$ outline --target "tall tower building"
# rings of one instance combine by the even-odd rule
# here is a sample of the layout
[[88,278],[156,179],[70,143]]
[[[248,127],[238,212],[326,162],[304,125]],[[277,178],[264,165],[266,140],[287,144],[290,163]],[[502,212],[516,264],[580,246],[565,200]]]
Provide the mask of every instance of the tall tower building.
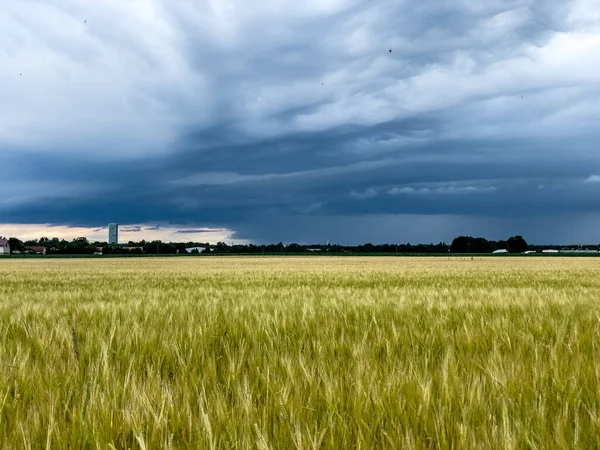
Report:
[[118,242],[118,224],[114,223],[110,223],[109,226],[109,234],[108,243],[111,244],[117,244]]

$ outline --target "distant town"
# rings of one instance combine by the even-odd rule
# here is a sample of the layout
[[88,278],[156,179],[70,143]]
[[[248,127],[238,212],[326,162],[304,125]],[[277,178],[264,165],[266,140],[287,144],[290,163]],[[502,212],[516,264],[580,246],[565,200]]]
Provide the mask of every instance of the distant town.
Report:
[[243,254],[316,254],[320,253],[337,254],[490,254],[549,254],[553,253],[598,255],[600,247],[596,245],[529,245],[522,236],[515,236],[503,241],[495,241],[467,236],[461,236],[454,239],[451,244],[443,243],[418,244],[404,243],[378,244],[367,243],[362,245],[348,246],[327,243],[310,245],[294,243],[260,244],[230,244],[219,242],[215,244],[199,242],[164,242],[159,240],[119,243],[119,224],[109,223],[107,241],[103,242],[98,241],[90,242],[86,237],[79,237],[69,241],[64,239],[43,237],[39,239],[23,241],[16,237],[0,237],[0,256],[18,255],[90,255],[94,256],[111,255],[142,255]]

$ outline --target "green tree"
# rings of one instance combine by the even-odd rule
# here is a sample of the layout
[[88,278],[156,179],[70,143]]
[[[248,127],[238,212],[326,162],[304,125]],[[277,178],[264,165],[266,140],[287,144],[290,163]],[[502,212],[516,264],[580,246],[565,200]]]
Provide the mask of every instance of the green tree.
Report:
[[93,253],[93,249],[91,248],[88,240],[84,237],[79,237],[74,239],[68,244],[64,250],[64,252],[72,254],[76,254]]
[[456,238],[455,238],[452,243],[450,249],[451,253],[468,253],[468,251],[469,241],[473,238],[465,236],[460,236]]
[[489,253],[493,252],[491,243],[487,239],[483,238],[474,238],[469,240],[468,247],[468,253]]
[[226,243],[222,242],[218,242],[216,246],[215,247],[215,252],[218,253],[227,253],[229,250],[229,248]]
[[528,248],[528,244],[522,236],[515,236],[508,239],[507,244],[509,253],[521,253],[525,252]]
[[79,237],[74,239],[73,239],[70,244],[71,247],[76,248],[85,248],[89,246],[89,241],[84,237]]
[[9,243],[11,251],[12,252],[17,251],[22,253],[25,249],[25,244],[17,238],[13,237],[9,238]]

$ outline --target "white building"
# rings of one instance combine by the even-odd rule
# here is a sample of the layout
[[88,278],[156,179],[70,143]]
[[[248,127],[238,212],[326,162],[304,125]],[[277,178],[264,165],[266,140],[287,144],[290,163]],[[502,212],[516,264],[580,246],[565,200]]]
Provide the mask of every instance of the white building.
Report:
[[495,251],[494,250],[493,254],[503,254],[508,253],[508,250],[504,249],[500,249]]
[[202,253],[206,250],[204,249],[208,249],[208,253],[209,252],[213,251],[210,248],[206,247],[190,247],[192,248],[187,248],[185,249],[188,254],[195,253],[196,253],[196,250],[198,253]]
[[0,238],[0,255],[9,255],[11,254],[10,249],[10,245],[8,239],[4,238]]

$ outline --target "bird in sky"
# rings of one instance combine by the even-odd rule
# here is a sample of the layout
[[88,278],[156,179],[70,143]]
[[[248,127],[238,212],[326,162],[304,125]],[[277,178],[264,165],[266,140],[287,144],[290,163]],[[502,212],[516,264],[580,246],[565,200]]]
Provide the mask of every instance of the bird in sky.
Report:
[[389,51],[390,55],[392,53],[392,49],[390,49]]
[[87,19],[86,21],[85,19],[84,24],[87,23]]

